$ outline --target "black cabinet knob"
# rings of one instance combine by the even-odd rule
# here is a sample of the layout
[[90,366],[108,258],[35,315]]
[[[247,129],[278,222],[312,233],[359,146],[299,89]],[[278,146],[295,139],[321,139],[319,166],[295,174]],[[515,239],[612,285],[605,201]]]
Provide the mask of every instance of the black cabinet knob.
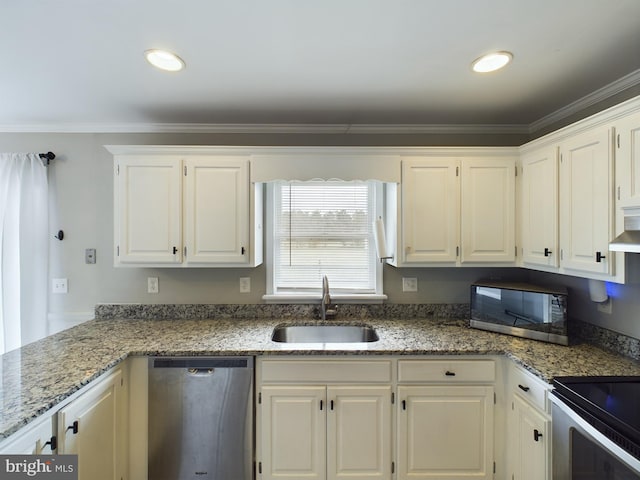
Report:
[[547,257],[551,255],[552,253],[552,251],[545,247],[544,252],[544,256]]
[[596,262],[599,263],[603,260],[601,259],[605,259],[607,257],[604,255],[602,255],[602,253],[598,251],[597,253],[596,251]]
[[536,429],[534,429],[534,441],[538,442],[541,437],[544,436]]
[[47,445],[50,446],[50,449],[52,452],[56,450],[57,448],[57,438],[56,436],[52,436],[49,441],[47,441],[43,446],[43,450]]
[[73,422],[73,424],[67,427],[67,431],[71,429],[73,434],[77,434],[79,430],[79,423],[77,420]]

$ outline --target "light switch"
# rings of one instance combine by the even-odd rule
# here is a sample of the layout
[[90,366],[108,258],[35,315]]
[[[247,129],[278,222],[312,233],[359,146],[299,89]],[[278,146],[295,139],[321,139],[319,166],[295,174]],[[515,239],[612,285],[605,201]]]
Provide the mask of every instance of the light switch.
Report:
[[95,264],[96,262],[96,249],[94,248],[90,248],[85,250],[85,263],[88,264]]

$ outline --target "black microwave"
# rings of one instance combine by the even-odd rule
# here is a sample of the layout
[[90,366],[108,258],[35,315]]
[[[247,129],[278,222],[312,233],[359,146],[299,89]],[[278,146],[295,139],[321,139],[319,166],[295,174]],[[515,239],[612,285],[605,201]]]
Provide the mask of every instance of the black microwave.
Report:
[[556,288],[550,288],[523,283],[507,282],[482,281],[471,285],[471,327],[559,344],[568,345],[567,318],[567,290],[562,287]]

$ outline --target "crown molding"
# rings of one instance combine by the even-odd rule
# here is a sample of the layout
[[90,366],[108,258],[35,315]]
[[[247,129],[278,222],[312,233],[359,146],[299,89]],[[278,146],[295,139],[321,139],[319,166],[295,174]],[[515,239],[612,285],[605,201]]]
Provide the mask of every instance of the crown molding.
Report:
[[525,124],[466,124],[462,125],[456,124],[203,124],[181,123],[106,123],[102,124],[48,124],[0,125],[0,132],[9,133],[159,133],[234,134],[335,134],[339,135],[374,134],[406,135],[443,134],[529,134],[529,126]]
[[548,126],[552,125],[585,109],[609,98],[621,92],[640,84],[640,69],[639,69],[581,98],[530,124],[528,132],[532,134]]

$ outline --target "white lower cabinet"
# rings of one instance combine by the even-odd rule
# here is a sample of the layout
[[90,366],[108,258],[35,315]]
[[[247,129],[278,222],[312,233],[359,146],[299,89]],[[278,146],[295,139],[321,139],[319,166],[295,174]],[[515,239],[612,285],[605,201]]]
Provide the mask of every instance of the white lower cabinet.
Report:
[[326,386],[265,386],[261,389],[262,431],[261,439],[262,451],[262,459],[259,469],[265,479],[295,477],[313,479],[324,479],[326,475],[326,412],[322,410],[322,403],[326,404]]
[[510,440],[509,445],[512,450],[511,465],[512,480],[547,480],[549,467],[550,426],[551,422],[549,418],[526,402],[518,395],[513,395],[511,418],[509,425]]
[[399,386],[398,391],[399,403],[398,426],[398,479],[430,479],[445,478],[453,480],[474,478],[479,479],[493,479],[493,386],[446,386]]
[[127,428],[125,384],[122,370],[118,369],[103,379],[97,381],[85,392],[58,411],[58,454],[78,454],[79,480],[120,480],[126,478],[126,448]]
[[508,368],[508,378],[506,384],[507,400],[506,423],[507,469],[509,473],[508,478],[512,480],[551,480],[551,418],[548,394],[552,387],[530,373],[510,362]]
[[[258,389],[258,479],[344,479],[357,480],[392,479],[392,408],[391,404],[392,388],[388,378],[386,384],[358,384],[360,372],[367,378],[367,361],[333,361],[327,360],[327,369],[321,369],[318,361],[286,363],[278,360],[275,369],[283,368],[291,370],[293,382],[301,384],[276,385],[262,384]],[[371,370],[383,369],[382,379],[386,377],[385,371],[390,374],[390,361],[371,363]],[[305,372],[320,380],[335,381],[335,384],[304,384]],[[273,367],[265,360],[266,368]],[[292,372],[299,370],[300,375]]]
[[452,480],[479,479],[494,479],[494,392],[496,377],[496,365],[494,359],[457,359],[441,358],[431,360],[415,359],[398,361],[397,447],[398,479],[445,479]]
[[14,454],[25,455],[50,455],[56,453],[57,443],[57,439],[55,435],[55,420],[54,415],[39,419],[28,425],[6,440],[0,446],[0,453],[4,455]]

